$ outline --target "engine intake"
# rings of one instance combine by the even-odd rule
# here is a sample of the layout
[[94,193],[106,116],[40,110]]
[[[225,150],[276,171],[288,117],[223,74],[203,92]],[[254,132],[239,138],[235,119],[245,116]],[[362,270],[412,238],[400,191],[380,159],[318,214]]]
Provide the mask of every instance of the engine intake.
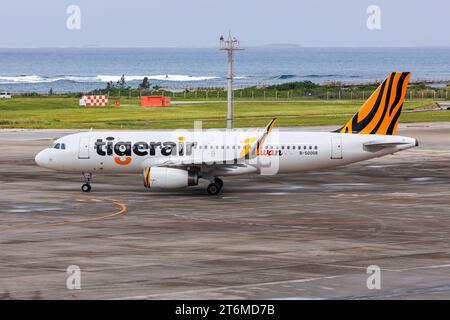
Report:
[[181,169],[160,167],[146,167],[143,172],[144,180],[144,187],[151,189],[171,189],[180,188],[197,185],[198,183],[198,176],[197,172],[193,171],[189,171]]

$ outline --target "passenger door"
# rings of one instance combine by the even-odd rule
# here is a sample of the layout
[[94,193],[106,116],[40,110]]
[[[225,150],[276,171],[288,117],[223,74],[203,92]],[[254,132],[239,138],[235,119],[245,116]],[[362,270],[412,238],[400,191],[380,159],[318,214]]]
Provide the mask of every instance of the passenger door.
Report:
[[89,149],[90,149],[89,146],[90,138],[88,137],[81,137],[79,141],[79,149],[78,158],[81,159],[88,159],[90,158]]
[[339,135],[333,135],[331,138],[331,159],[341,159],[343,158],[342,147],[342,137]]

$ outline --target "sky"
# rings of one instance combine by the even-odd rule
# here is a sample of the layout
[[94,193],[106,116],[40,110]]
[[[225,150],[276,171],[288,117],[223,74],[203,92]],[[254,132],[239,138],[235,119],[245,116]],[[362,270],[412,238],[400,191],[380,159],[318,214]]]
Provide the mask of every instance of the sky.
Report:
[[[255,46],[279,44],[287,44],[318,47],[351,46],[450,46],[450,1],[446,0],[308,0],[221,0],[128,0],[124,1],[106,0],[2,0],[0,27],[1,32],[0,47],[6,48],[37,47],[85,47],[89,46],[108,47],[218,47],[218,37],[231,31],[246,46]],[[376,5],[380,10],[379,29],[369,29],[366,22],[370,17],[366,9],[371,5]],[[71,30],[67,26],[67,20],[73,16],[66,11],[70,5],[77,5],[82,15],[69,23]]]

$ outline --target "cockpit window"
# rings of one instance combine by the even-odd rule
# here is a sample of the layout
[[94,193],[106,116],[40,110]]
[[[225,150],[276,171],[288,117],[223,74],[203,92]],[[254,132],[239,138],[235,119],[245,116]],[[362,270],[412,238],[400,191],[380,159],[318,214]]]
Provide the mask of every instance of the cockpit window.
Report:
[[49,145],[49,148],[52,149],[65,150],[66,148],[66,147],[65,143],[53,143]]

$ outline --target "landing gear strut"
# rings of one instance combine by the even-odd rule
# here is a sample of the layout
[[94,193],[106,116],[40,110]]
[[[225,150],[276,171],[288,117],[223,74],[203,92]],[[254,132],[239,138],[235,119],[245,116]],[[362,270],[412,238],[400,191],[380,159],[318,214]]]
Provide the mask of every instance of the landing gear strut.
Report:
[[92,178],[92,174],[90,173],[83,173],[82,172],[85,183],[82,185],[81,190],[84,192],[89,192],[91,191],[91,187],[90,183]]
[[223,187],[223,181],[219,178],[216,177],[214,180],[214,183],[219,186],[219,189],[222,189]]
[[208,194],[213,195],[218,195],[221,190],[223,186],[223,181],[219,178],[215,177],[217,178],[214,178],[214,182],[213,182],[208,185],[207,190]]

